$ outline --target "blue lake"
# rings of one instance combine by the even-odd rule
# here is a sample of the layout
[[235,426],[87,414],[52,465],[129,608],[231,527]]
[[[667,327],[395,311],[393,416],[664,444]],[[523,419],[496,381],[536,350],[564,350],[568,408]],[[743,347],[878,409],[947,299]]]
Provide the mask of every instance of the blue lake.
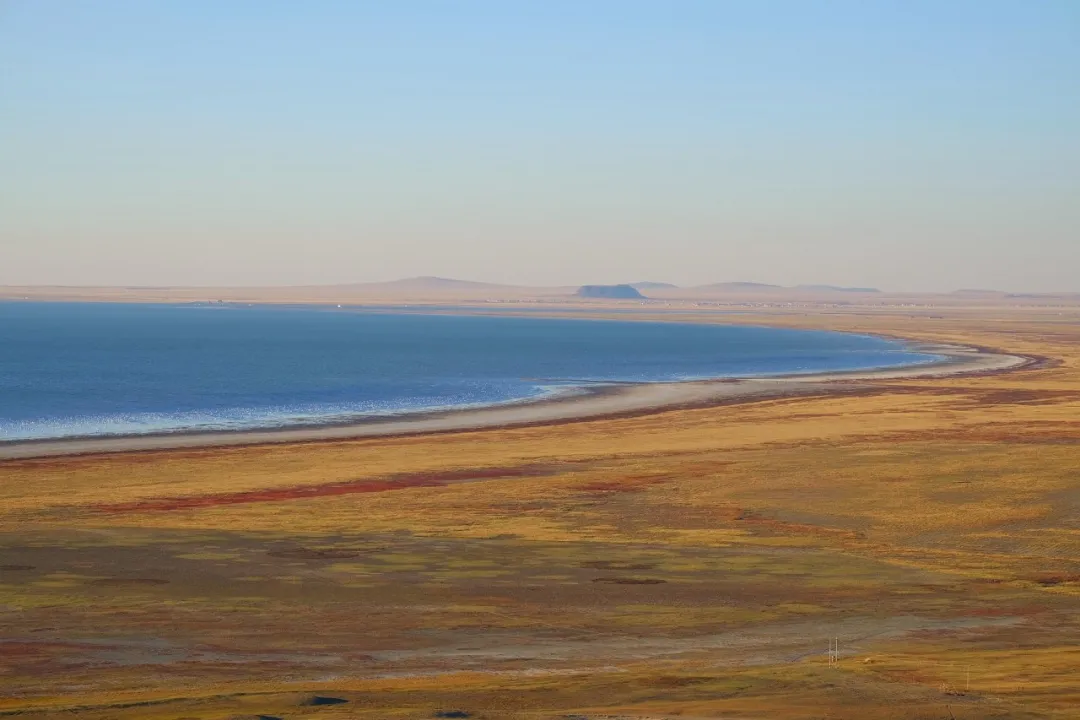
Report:
[[361,312],[346,310],[253,307],[249,308],[127,304],[0,302],[0,440],[260,428],[347,421],[353,418],[441,408],[480,406],[525,400],[596,382],[649,382],[878,368],[930,362],[936,357],[912,352],[902,343],[861,335],[754,327],[654,322]]

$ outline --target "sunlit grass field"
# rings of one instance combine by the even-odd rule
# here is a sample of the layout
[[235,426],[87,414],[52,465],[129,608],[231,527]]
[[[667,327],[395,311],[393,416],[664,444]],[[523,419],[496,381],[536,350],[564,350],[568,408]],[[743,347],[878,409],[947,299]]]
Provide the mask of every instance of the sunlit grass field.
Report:
[[[556,425],[403,438],[10,461],[0,464],[0,712],[27,718],[488,718],[1080,718],[1080,312],[1074,309],[893,310],[821,309],[696,318],[882,333],[935,342],[961,342],[1045,358],[1037,368],[996,375],[845,384],[838,393]],[[826,653],[833,639],[840,650],[833,663]]]

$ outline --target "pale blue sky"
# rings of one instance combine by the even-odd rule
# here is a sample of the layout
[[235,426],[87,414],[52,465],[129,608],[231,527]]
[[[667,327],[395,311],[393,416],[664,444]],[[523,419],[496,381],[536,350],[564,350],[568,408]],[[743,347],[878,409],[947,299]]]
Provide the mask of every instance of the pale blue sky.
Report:
[[897,290],[947,290],[959,287],[1080,291],[1080,1],[1076,0],[656,0],[324,1],[0,0],[0,284],[283,284],[349,282],[422,275],[534,284],[660,280],[686,284],[733,280],[870,285]]

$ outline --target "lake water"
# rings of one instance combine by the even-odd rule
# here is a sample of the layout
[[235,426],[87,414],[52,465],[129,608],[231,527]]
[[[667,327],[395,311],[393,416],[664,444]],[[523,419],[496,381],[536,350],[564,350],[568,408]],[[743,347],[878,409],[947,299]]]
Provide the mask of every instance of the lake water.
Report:
[[0,302],[0,440],[261,428],[345,421],[353,418],[441,408],[481,406],[530,399],[596,382],[649,382],[890,367],[932,361],[936,357],[912,352],[901,343],[860,335],[753,327],[651,322],[358,312],[326,309],[234,308],[125,304]]

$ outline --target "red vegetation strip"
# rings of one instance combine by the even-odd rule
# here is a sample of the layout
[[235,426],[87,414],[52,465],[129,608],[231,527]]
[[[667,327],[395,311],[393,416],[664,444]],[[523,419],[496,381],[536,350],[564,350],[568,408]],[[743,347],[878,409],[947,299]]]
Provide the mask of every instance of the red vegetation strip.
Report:
[[419,487],[439,487],[451,483],[501,478],[536,476],[547,474],[550,469],[542,466],[528,465],[520,466],[485,468],[428,473],[395,475],[380,479],[349,481],[306,486],[299,486],[221,494],[166,498],[160,498],[94,506],[94,510],[109,513],[146,512],[184,510],[239,504],[283,501],[340,495],[391,491]]

